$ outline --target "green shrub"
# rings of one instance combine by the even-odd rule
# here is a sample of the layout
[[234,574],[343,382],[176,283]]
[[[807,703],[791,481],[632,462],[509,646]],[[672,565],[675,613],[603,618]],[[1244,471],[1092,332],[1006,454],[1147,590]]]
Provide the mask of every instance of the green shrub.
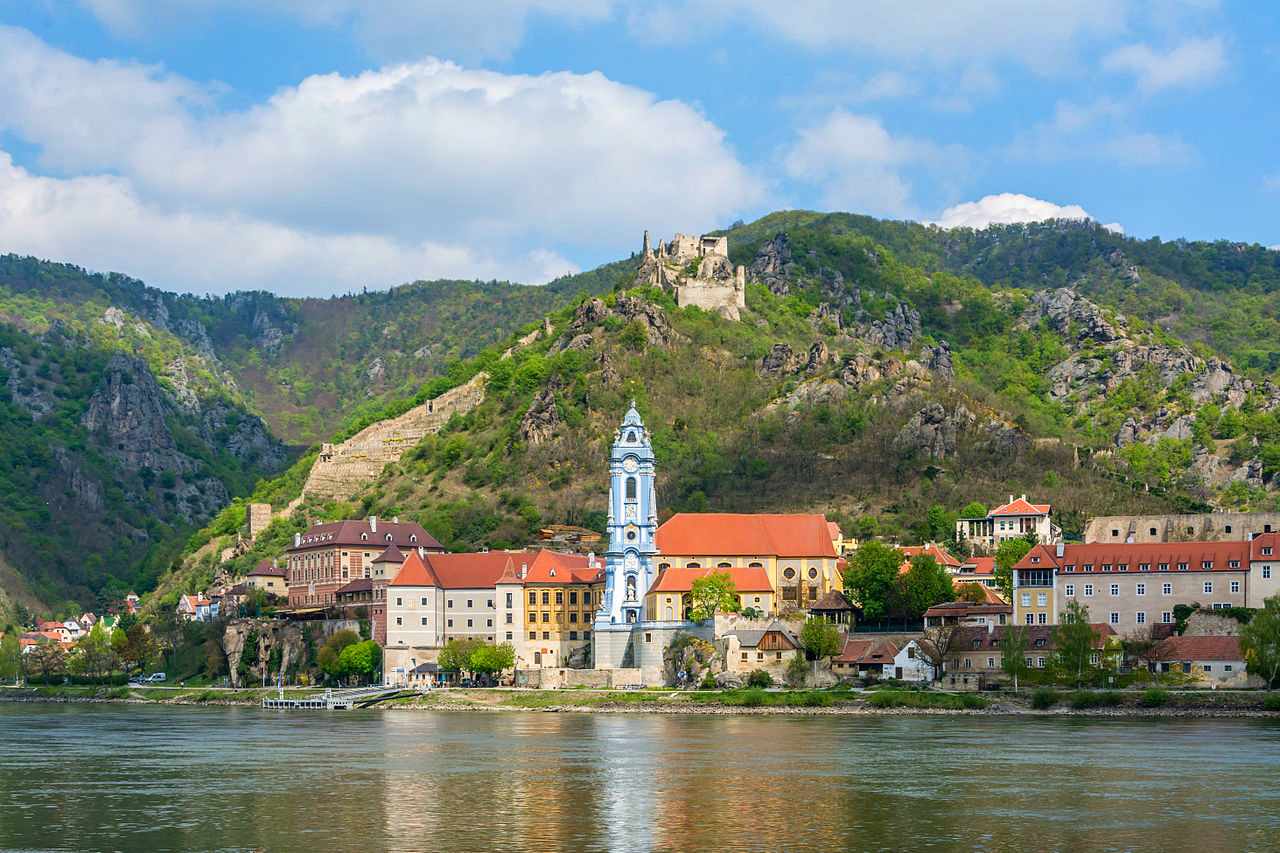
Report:
[[1162,706],[1168,701],[1169,695],[1167,691],[1161,688],[1152,688],[1145,691],[1140,697],[1139,702],[1141,706],[1153,708]]
[[1033,708],[1042,710],[1047,709],[1055,705],[1059,700],[1059,693],[1052,688],[1046,687],[1039,687],[1032,691],[1031,702]]
[[1262,706],[1264,710],[1274,712],[1280,712],[1280,694],[1276,693],[1268,693],[1264,698],[1262,702]]
[[700,689],[707,690],[714,689],[716,685],[714,676],[709,670],[705,675],[700,685]]
[[1077,709],[1084,709],[1119,705],[1121,701],[1121,695],[1115,691],[1095,691],[1083,690],[1074,694],[1072,700],[1073,707]]
[[786,703],[791,706],[812,707],[831,707],[835,700],[828,692],[813,690],[786,694]]
[[771,675],[766,671],[762,669],[755,669],[749,675],[746,682],[748,687],[759,688],[766,688],[772,686],[773,680]]
[[753,707],[758,707],[767,705],[769,696],[762,690],[757,688],[753,688],[743,692],[741,699],[744,706]]
[[959,698],[960,708],[967,709],[983,709],[987,707],[988,702],[980,696],[973,694],[962,694]]

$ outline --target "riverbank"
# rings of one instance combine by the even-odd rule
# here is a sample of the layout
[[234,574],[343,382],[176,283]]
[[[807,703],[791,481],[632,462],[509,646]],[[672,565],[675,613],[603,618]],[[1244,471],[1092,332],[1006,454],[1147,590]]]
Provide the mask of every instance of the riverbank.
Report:
[[[1278,718],[1274,696],[1257,692],[1159,691],[1067,691],[1036,708],[1030,695],[949,693],[932,690],[882,690],[874,691],[818,690],[773,691],[757,690],[705,691],[653,690],[537,690],[492,688],[488,689],[447,689],[381,703],[377,708],[394,711],[434,710],[438,711],[696,715],[799,715],[914,716],[918,715],[1134,717]],[[276,689],[89,687],[0,688],[0,701],[40,703],[106,703],[189,706],[260,707],[262,698],[279,696]],[[323,693],[321,690],[285,690],[286,698],[303,698]]]

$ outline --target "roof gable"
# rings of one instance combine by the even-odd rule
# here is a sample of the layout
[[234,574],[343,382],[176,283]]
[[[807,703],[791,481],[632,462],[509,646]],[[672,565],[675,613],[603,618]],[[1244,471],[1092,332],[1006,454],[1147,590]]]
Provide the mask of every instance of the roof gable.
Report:
[[398,572],[388,585],[398,587],[441,587],[441,582],[431,566],[415,551],[411,551]]

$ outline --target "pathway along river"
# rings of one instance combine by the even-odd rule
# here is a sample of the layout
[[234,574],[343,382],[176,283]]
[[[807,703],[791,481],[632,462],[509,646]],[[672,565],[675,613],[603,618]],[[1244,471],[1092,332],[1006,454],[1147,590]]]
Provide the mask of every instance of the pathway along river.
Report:
[[0,704],[0,849],[361,851],[744,850],[1197,850],[1280,850],[1280,723],[1258,720],[951,717],[796,717],[362,711],[294,714],[239,708]]

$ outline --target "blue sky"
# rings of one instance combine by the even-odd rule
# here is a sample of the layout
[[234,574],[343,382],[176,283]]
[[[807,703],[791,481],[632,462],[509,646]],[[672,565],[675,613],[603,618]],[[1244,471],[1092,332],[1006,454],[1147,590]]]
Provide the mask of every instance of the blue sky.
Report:
[[697,233],[782,208],[841,210],[957,226],[1085,214],[1134,235],[1280,243],[1280,14],[1271,4],[1178,0],[894,2],[727,0],[476,0],[467,4],[352,0],[0,0],[0,249],[129,273],[165,289],[218,293],[248,288],[315,296],[436,276],[538,282],[637,250],[641,231]]

